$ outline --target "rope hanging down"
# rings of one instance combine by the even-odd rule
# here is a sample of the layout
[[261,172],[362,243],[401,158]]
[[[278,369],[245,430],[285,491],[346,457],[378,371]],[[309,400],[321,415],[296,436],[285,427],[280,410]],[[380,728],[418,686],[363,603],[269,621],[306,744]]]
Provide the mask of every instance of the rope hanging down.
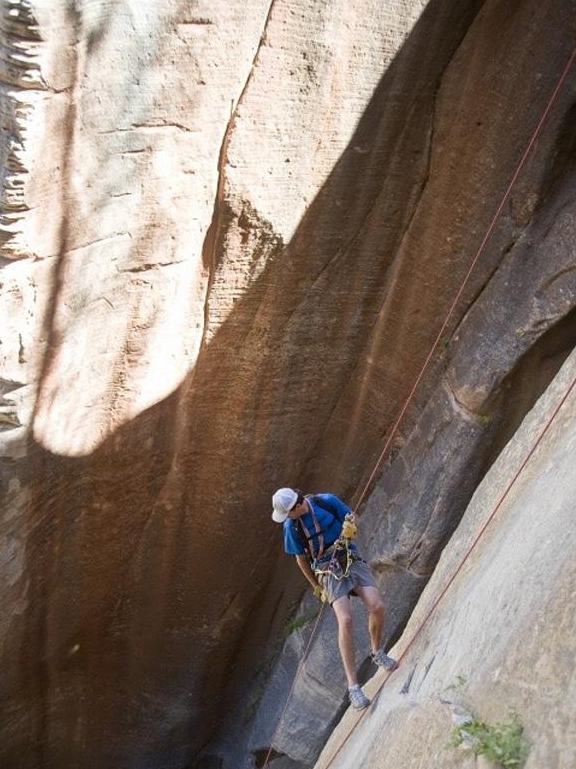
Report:
[[[412,637],[397,659],[398,663],[405,657],[448,591],[497,513],[546,434],[566,401],[576,388],[576,375],[541,430],[525,458],[502,494],[485,522],[482,526],[460,562],[416,629]],[[348,741],[354,730],[365,716],[369,709],[367,708],[360,715],[338,748],[323,769],[329,769]],[[387,676],[377,689],[372,699],[372,703],[376,702],[389,676]]]
[[[359,508],[375,476],[402,419],[407,410],[428,366],[470,277],[475,266],[481,256],[515,184],[537,139],[557,97],[576,58],[576,47],[575,47],[558,81],[522,156],[514,174],[495,213],[457,293],[449,309],[431,348],[390,432],[383,448],[355,506],[355,511]],[[443,598],[507,496],[563,405],[576,386],[575,378],[538,437],[527,456],[500,499],[452,576],[428,612],[398,659],[398,663],[404,658]],[[304,652],[297,669],[276,729],[270,741],[270,746],[262,769],[268,768],[273,745],[292,696],[296,681],[304,664],[324,610],[324,603],[317,617]],[[367,714],[364,710],[324,769],[329,769],[347,742],[356,727]],[[373,702],[380,694],[389,676],[387,676],[376,692]]]
[[551,109],[561,89],[576,56],[576,48],[575,48],[546,106],[530,140],[527,145],[516,170],[495,213],[457,293],[449,309],[438,333],[417,377],[391,430],[383,448],[356,504],[355,510],[358,510],[373,480],[388,449],[400,423],[429,365],[433,355],[437,348],[471,275],[480,257],[483,252],[516,182],[539,135]]

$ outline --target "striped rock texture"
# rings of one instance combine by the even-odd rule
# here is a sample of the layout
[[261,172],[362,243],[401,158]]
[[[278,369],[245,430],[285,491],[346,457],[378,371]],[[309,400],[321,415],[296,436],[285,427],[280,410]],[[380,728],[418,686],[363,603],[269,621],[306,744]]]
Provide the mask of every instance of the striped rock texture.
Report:
[[[22,767],[239,767],[269,747],[281,696],[288,689],[273,662],[286,619],[295,611],[304,588],[269,518],[271,493],[279,484],[337,493],[355,505],[521,158],[568,59],[576,30],[573,0],[502,2],[474,0],[314,0],[158,0],[117,2],[0,0],[0,243],[0,592],[1,764]],[[388,599],[388,638],[397,638],[480,479],[568,354],[576,339],[574,69],[559,92],[484,251],[467,280],[363,506],[362,542]],[[310,766],[340,712],[343,682],[333,641],[316,647],[315,685],[295,701],[274,743],[278,751]],[[302,741],[302,724],[318,725]]]

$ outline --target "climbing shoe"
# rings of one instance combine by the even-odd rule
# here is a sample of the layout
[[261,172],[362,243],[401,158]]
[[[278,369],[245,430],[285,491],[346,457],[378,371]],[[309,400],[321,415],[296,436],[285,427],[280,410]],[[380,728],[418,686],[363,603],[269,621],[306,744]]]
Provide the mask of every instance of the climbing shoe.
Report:
[[370,700],[364,693],[359,685],[354,686],[349,688],[348,691],[349,700],[352,707],[356,709],[363,709],[370,705]]
[[394,659],[390,657],[385,653],[383,649],[378,649],[377,651],[371,654],[372,659],[374,663],[378,666],[383,668],[390,672],[394,670],[398,667],[398,662]]

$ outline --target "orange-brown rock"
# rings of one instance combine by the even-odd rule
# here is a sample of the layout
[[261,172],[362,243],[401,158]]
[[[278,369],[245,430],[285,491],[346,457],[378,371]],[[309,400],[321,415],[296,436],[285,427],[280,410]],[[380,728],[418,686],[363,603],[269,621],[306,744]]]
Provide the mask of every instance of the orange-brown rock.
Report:
[[[573,0],[503,4],[475,0],[311,3],[277,0],[69,4],[6,0],[0,7],[2,121],[0,340],[2,524],[0,529],[2,701],[0,764],[28,767],[187,767],[232,715],[238,693],[274,644],[303,587],[270,520],[270,494],[277,485],[292,483],[357,499],[523,152],[570,54],[574,33]],[[423,563],[416,576],[424,582],[488,460],[495,436],[479,442],[477,418],[549,330],[560,329],[562,352],[570,346],[574,285],[574,78],[563,86],[484,254],[468,280],[425,378],[394,440],[394,453],[406,443],[416,488],[424,489],[439,465],[427,465],[422,416],[444,392],[447,419],[474,471],[466,486],[468,463],[462,461],[450,480],[437,528],[425,535],[434,493],[411,522],[405,503],[394,509],[397,560],[405,566],[407,550]],[[390,552],[375,528],[372,557],[384,578]],[[376,523],[390,494],[384,478],[369,502]],[[412,595],[396,609],[400,627],[416,597]],[[486,317],[506,305],[508,316]],[[465,430],[453,416],[465,413]]]

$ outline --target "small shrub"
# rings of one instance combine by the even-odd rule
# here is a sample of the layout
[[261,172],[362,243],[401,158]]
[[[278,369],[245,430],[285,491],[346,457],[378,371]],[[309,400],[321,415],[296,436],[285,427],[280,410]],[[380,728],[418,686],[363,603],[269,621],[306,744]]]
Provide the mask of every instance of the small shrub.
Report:
[[453,730],[450,746],[457,747],[463,743],[469,746],[476,755],[483,755],[490,761],[503,767],[515,769],[523,766],[528,754],[529,748],[523,736],[523,729],[517,713],[512,713],[508,721],[490,725],[477,719],[455,726]]
[[316,619],[318,615],[320,610],[319,610],[314,613],[300,617],[295,618],[286,624],[285,631],[286,636],[290,635],[293,632],[309,624]]
[[464,689],[468,682],[468,678],[464,675],[460,674],[456,676],[455,682],[447,687],[445,691],[451,690],[460,691]]

